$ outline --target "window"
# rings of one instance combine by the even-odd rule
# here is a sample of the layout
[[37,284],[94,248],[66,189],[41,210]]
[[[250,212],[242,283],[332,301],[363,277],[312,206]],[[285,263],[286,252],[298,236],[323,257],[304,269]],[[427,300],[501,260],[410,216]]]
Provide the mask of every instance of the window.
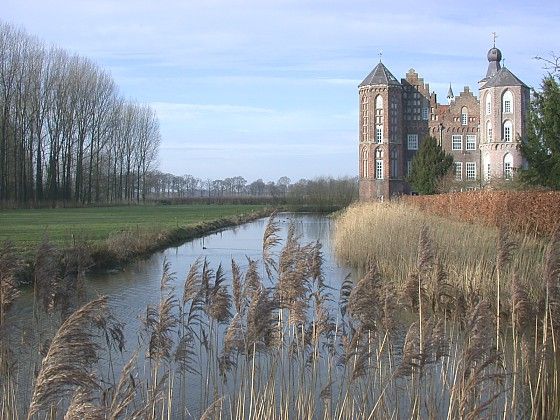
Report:
[[476,135],[467,135],[466,138],[466,150],[476,150]]
[[472,180],[476,179],[476,163],[474,162],[467,162],[466,165],[466,177],[468,180]]
[[462,107],[461,114],[461,124],[463,125],[467,125],[468,123],[468,112],[466,107]]
[[452,150],[462,150],[462,135],[453,135],[452,138]]
[[486,106],[485,108],[486,110],[486,115],[490,115],[491,113],[491,94],[489,93],[487,93],[485,102]]
[[368,165],[369,155],[367,148],[364,148],[362,152],[362,177],[364,178],[368,178],[369,176],[369,169]]
[[375,160],[376,179],[383,179],[383,152],[381,148],[377,148],[375,152],[376,162]]
[[455,162],[454,165],[454,170],[455,180],[462,180],[462,162]]
[[503,131],[504,141],[509,142],[513,141],[512,140],[512,124],[510,120],[504,122]]
[[398,178],[398,152],[396,147],[392,147],[390,156],[391,164],[391,169],[390,178]]
[[502,112],[505,113],[512,113],[513,111],[513,105],[512,107],[513,101],[513,97],[512,92],[508,90],[503,94],[502,101]]
[[383,99],[381,95],[378,95],[375,100],[375,123],[378,124],[382,124],[383,122]]
[[375,130],[376,134],[376,143],[382,143],[383,137],[383,126],[377,125]]
[[484,157],[483,165],[484,171],[484,175],[485,181],[489,181],[491,177],[491,169],[490,158],[488,155]]
[[422,119],[424,120],[428,120],[429,111],[427,107],[423,107],[425,108],[422,108]]
[[489,122],[488,120],[486,124],[487,130],[487,142],[492,142],[492,128],[490,120]]
[[416,134],[408,134],[407,137],[407,146],[408,150],[418,150],[418,135]]
[[376,162],[376,179],[383,179],[383,162],[381,159],[377,159]]
[[511,154],[507,153],[504,157],[504,178],[510,180],[508,179],[512,179],[513,171],[513,159]]

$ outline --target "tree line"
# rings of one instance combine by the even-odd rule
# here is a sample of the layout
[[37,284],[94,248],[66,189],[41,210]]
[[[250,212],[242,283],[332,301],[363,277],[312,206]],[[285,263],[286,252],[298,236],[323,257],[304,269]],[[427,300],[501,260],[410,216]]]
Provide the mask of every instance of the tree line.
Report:
[[301,179],[294,183],[286,176],[282,176],[276,181],[264,181],[260,178],[249,183],[243,176],[230,177],[222,179],[198,178],[188,174],[181,176],[155,171],[149,173],[147,181],[148,197],[154,200],[163,200],[170,199],[174,202],[179,202],[183,199],[196,198],[226,198],[246,197],[267,199],[271,198],[283,202],[296,204],[331,205],[346,205],[357,199],[358,193],[358,183],[357,178],[343,177],[339,178],[323,177],[312,179]]
[[17,205],[35,205],[47,202],[56,203],[89,204],[103,202],[125,202],[140,201],[146,198],[148,174],[154,169],[160,140],[159,124],[155,113],[150,107],[123,98],[111,76],[92,61],[56,47],[49,47],[21,30],[0,21],[0,203],[13,203]]

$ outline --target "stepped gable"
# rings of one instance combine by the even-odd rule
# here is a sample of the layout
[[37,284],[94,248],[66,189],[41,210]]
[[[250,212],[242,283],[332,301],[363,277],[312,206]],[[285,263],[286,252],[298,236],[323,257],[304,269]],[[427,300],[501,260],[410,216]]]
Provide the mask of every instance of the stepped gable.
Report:
[[383,64],[382,62],[379,62],[369,75],[363,80],[359,87],[374,85],[391,85],[400,86],[399,82]]

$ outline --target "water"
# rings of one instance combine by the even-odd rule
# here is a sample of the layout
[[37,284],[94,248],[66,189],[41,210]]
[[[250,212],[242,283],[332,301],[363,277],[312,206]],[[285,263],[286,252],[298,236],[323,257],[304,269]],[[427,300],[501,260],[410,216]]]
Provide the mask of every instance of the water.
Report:
[[[117,320],[125,324],[124,332],[126,343],[126,348],[122,355],[112,355],[111,361],[117,378],[119,369],[126,363],[133,351],[138,349],[147,305],[157,305],[160,298],[160,284],[164,261],[168,262],[175,277],[171,284],[177,296],[181,296],[185,278],[192,264],[198,259],[206,259],[214,271],[221,263],[227,280],[226,284],[231,285],[231,260],[234,259],[244,273],[248,264],[247,258],[261,260],[263,235],[268,219],[264,218],[239,226],[223,230],[155,254],[145,260],[135,262],[123,270],[88,274],[86,280],[86,296],[89,300],[99,296],[108,296],[110,310]],[[20,403],[24,406],[28,404],[31,385],[27,382],[37,369],[39,356],[35,351],[43,341],[51,336],[55,326],[60,322],[57,316],[41,318],[39,328],[35,327],[35,331],[26,331],[33,322],[32,294],[27,290],[10,312],[10,323],[19,332],[12,335],[28,337],[20,342],[20,350],[17,357],[20,368]],[[333,296],[337,298],[340,285],[351,270],[338,264],[331,249],[331,230],[334,224],[329,218],[320,215],[283,213],[276,216],[280,230],[278,234],[283,241],[276,249],[276,258],[285,240],[289,224],[293,223],[301,245],[318,241],[322,244],[324,283],[333,288]],[[100,360],[101,375],[112,381],[113,373],[107,371],[107,360]],[[265,286],[272,286],[263,268],[261,274]],[[193,387],[201,385],[194,382]]]
[[[171,271],[175,273],[175,281],[172,283],[178,294],[182,294],[183,284],[188,271],[197,258],[206,258],[212,269],[216,270],[221,262],[227,279],[226,284],[230,285],[231,262],[233,258],[244,273],[247,267],[247,257],[254,259],[262,259],[262,238],[268,218],[264,218],[236,227],[224,230],[164,251],[153,255],[146,260],[138,262],[128,267],[124,271],[89,275],[88,295],[109,295],[109,304],[117,319],[127,323],[125,334],[128,342],[135,343],[141,323],[140,318],[144,317],[147,304],[157,304],[160,294],[160,283],[164,258],[171,264]],[[303,244],[320,240],[323,248],[325,282],[336,290],[351,270],[338,264],[331,249],[331,229],[333,222],[325,216],[309,214],[280,214],[277,219],[281,230],[278,234],[284,240],[291,221],[295,224],[297,234],[301,236],[300,242]],[[261,272],[265,286],[272,286],[264,272]]]

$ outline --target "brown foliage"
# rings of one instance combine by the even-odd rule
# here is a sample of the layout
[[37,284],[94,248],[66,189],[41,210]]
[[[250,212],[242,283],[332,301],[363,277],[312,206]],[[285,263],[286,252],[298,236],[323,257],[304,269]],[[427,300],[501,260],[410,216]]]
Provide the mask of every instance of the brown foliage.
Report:
[[427,212],[442,216],[469,222],[475,222],[495,226],[502,226],[507,227],[514,231],[526,233],[534,233],[540,235],[551,235],[560,224],[560,192],[552,191],[468,191],[470,192],[453,193],[427,196],[408,196],[404,198],[405,202]]

